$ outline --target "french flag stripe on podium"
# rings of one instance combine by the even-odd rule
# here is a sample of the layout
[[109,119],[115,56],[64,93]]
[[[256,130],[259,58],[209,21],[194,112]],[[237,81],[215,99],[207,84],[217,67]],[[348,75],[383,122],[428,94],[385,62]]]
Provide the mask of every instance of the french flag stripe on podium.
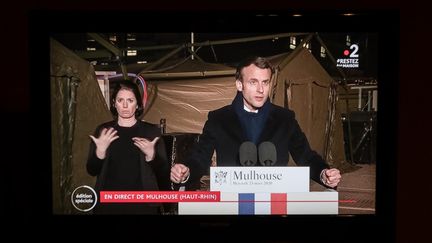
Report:
[[281,215],[287,214],[287,194],[285,193],[271,193],[271,214],[283,214]]
[[238,193],[239,209],[239,214],[245,215],[262,214],[275,214],[282,215],[287,214],[287,193]]
[[268,193],[255,193],[255,201],[256,199],[255,208],[255,214],[262,215],[266,215],[271,214],[271,195]]
[[253,193],[239,193],[239,214],[244,215],[254,215],[255,213],[255,197]]

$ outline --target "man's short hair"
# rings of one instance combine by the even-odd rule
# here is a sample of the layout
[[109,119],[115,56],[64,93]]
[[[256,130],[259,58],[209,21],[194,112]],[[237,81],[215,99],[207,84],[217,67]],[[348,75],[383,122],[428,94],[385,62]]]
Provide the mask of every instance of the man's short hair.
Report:
[[271,63],[266,58],[262,57],[255,56],[251,56],[243,60],[239,63],[237,67],[235,76],[236,80],[238,80],[242,81],[242,75],[241,71],[246,67],[252,64],[253,64],[259,68],[262,69],[270,69],[271,71],[271,77],[274,73],[274,69]]

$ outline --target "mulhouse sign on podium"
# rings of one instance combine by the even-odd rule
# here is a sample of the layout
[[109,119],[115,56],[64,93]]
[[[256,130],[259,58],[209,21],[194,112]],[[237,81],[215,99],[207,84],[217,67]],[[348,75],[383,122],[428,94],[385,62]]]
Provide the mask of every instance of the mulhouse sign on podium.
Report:
[[338,192],[334,191],[314,192],[309,192],[309,167],[294,166],[296,167],[210,167],[210,191],[220,191],[220,202],[178,202],[178,213],[182,215],[239,215],[237,214],[262,215],[277,214],[281,215],[302,214],[338,214]]

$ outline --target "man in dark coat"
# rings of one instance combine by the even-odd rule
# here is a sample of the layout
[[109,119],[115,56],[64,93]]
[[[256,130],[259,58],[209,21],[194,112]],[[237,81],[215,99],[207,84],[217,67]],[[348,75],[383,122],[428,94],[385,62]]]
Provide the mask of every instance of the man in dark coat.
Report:
[[272,104],[268,99],[270,88],[271,78],[274,71],[270,63],[263,57],[253,57],[243,61],[238,65],[236,73],[236,82],[237,94],[231,105],[209,112],[208,119],[205,124],[199,142],[189,158],[184,163],[174,165],[171,170],[171,181],[175,183],[185,183],[195,181],[208,172],[212,155],[216,150],[217,166],[241,166],[239,148],[244,142],[249,141],[257,146],[266,141],[271,142],[276,148],[277,159],[274,166],[286,166],[291,155],[296,163],[301,166],[310,166],[310,178],[327,187],[333,188],[337,186],[341,178],[340,171],[336,168],[331,169],[321,156],[311,149],[306,137],[299,127],[293,111]]

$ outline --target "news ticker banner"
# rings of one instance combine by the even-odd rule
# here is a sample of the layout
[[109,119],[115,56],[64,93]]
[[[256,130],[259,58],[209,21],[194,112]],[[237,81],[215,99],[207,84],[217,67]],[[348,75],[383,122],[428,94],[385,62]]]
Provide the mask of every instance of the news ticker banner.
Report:
[[314,192],[272,193],[238,193],[206,191],[102,191],[100,194],[100,203],[152,203],[156,202],[163,203],[178,203],[178,214],[183,215],[263,215],[275,214],[279,215],[294,214],[338,214],[338,192]]
[[167,203],[190,202],[220,202],[220,192],[202,191],[100,191],[100,202],[103,203]]
[[220,202],[220,192],[200,191],[101,191],[98,196],[96,192],[92,187],[85,185],[76,188],[71,195],[71,204],[79,211],[84,212],[88,212],[94,208],[98,201],[101,203],[168,203],[191,202]]
[[287,166],[279,167],[227,167],[219,166],[217,167],[210,167],[210,191],[250,193],[265,192],[269,193],[274,192],[284,192],[288,193],[295,192],[309,192],[310,184],[309,167],[303,166],[295,166],[291,167]]

